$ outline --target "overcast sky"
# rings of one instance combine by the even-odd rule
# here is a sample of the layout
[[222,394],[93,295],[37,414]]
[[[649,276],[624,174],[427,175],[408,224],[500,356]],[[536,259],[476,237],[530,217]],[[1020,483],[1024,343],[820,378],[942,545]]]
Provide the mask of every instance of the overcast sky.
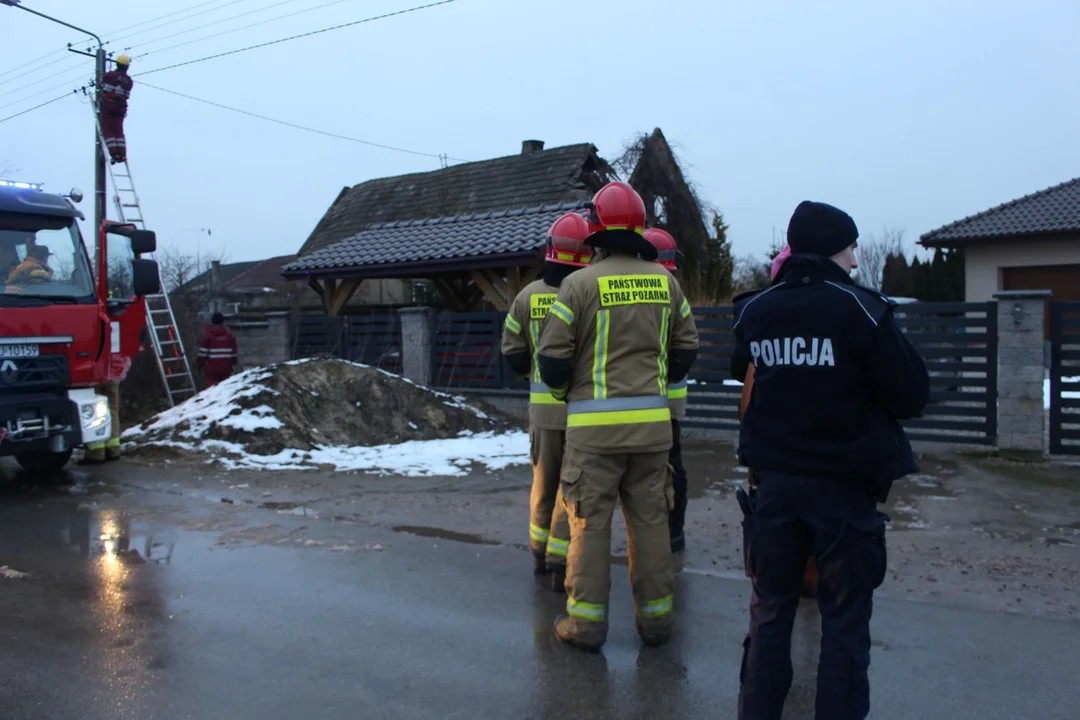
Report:
[[[472,160],[518,153],[522,139],[543,139],[548,147],[591,141],[611,160],[634,135],[661,126],[702,195],[725,213],[736,255],[763,252],[801,199],[829,201],[852,213],[865,237],[887,226],[904,229],[910,242],[939,225],[1080,175],[1079,4],[1076,0],[914,0],[892,3],[847,0],[724,2],[717,0],[466,0],[145,76],[138,73],[240,47],[422,4],[426,0],[353,0],[170,50],[172,45],[332,2],[328,0],[93,0],[23,0],[24,4],[100,33],[117,52],[130,47],[135,85],[126,127],[133,170],[148,222],[164,245],[225,252],[232,262],[295,252],[342,187],[373,178],[439,168],[439,159],[385,150],[296,130],[160,92],[145,83],[280,119],[399,148]],[[55,192],[77,185],[88,192],[83,211],[92,216],[92,119],[88,105],[73,96],[0,124],[0,155],[22,180],[43,181]],[[92,74],[92,61],[62,51],[80,35],[16,9],[0,6],[0,118],[59,96]],[[247,12],[251,15],[157,42],[153,40]],[[123,32],[107,33],[197,5],[203,6]],[[53,51],[32,75],[17,67]]]

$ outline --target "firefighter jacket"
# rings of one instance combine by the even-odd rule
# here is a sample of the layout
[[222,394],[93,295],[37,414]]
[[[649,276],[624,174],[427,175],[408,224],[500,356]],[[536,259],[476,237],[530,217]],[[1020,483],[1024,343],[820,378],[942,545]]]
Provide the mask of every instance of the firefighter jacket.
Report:
[[689,378],[684,376],[681,380],[669,382],[668,387],[668,393],[669,405],[672,417],[676,419],[682,419],[686,413],[688,401],[688,386]]
[[50,281],[54,275],[52,269],[33,256],[29,256],[10,270],[6,279],[7,284],[41,283]]
[[537,357],[542,379],[557,397],[567,398],[567,446],[596,453],[667,451],[672,445],[668,385],[684,379],[697,353],[698,336],[689,304],[669,271],[656,264],[630,255],[612,254],[571,275],[563,282],[542,329]]
[[101,109],[108,114],[126,116],[128,102],[133,85],[133,81],[126,71],[114,70],[106,73],[102,76],[101,95]]
[[197,366],[209,377],[228,377],[238,361],[238,349],[235,337],[225,326],[212,324],[206,328],[203,338],[198,351]]
[[541,327],[549,309],[556,301],[558,289],[541,279],[528,284],[515,298],[505,320],[501,345],[501,350],[517,373],[528,376],[530,383],[529,423],[532,429],[563,430],[566,426],[566,404],[552,395],[550,389],[542,382],[536,357]]

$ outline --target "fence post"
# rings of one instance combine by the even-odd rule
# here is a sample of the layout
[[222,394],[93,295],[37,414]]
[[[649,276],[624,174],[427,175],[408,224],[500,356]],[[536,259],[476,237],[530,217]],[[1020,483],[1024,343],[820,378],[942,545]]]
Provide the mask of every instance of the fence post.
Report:
[[994,296],[997,302],[998,334],[998,358],[997,445],[1000,450],[1030,452],[1046,454],[1046,422],[1044,402],[1046,301],[1052,296],[1049,290],[998,291]]
[[434,309],[426,307],[407,307],[398,310],[400,317],[402,375],[423,387],[433,385],[434,355],[433,349],[434,341]]

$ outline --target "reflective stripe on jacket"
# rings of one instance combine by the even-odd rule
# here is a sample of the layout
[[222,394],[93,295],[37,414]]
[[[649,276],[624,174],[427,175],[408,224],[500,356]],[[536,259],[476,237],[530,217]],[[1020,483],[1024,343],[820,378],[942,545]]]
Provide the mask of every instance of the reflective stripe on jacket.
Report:
[[668,388],[668,350],[698,348],[697,330],[680,286],[673,276],[660,265],[626,255],[612,255],[597,261],[563,280],[557,299],[544,322],[538,353],[549,358],[570,359],[572,368],[569,387],[564,389],[567,399],[567,445],[588,451],[603,453],[634,451],[649,452],[668,450],[672,442]]
[[555,302],[558,290],[541,279],[531,283],[521,290],[512,302],[504,324],[501,348],[503,355],[527,351],[530,358],[530,399],[529,414],[530,428],[560,430],[566,428],[566,404],[553,396],[550,389],[542,382],[537,364],[537,349],[541,327],[549,309]]
[[221,325],[210,325],[205,332],[198,351],[197,365],[207,376],[224,377],[229,376],[238,361],[238,349],[235,337],[227,328]]

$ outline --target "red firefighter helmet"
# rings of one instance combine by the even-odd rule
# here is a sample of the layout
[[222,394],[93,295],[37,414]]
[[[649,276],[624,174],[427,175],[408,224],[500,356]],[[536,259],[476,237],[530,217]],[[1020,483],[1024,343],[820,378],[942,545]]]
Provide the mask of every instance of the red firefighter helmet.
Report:
[[589,206],[590,215],[589,223],[593,233],[586,242],[595,247],[615,247],[632,250],[648,260],[657,260],[657,251],[643,236],[646,223],[646,212],[644,202],[638,193],[626,182],[613,182],[606,185],[597,192]]
[[557,219],[550,228],[546,245],[546,262],[564,264],[576,267],[582,267],[588,265],[593,255],[592,249],[583,242],[592,232],[585,218],[578,213],[570,212]]
[[647,228],[644,232],[644,236],[656,249],[658,253],[658,262],[667,269],[673,271],[677,268],[677,259],[678,251],[677,244],[673,236],[665,230],[658,228]]

